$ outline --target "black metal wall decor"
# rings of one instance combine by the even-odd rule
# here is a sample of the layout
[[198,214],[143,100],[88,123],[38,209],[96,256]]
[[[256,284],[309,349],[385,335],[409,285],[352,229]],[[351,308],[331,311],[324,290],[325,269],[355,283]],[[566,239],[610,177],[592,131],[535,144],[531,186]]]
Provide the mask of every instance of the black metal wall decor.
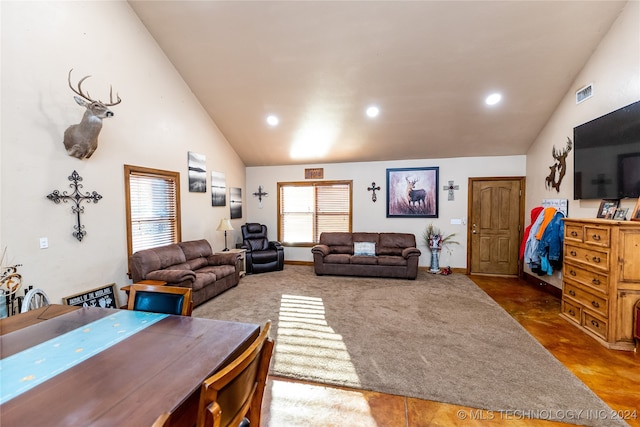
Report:
[[374,181],[373,183],[372,181],[371,187],[368,187],[367,189],[368,191],[372,191],[372,201],[376,203],[377,199],[376,191],[378,191],[381,189],[380,186],[376,186]]
[[49,199],[58,205],[61,201],[65,203],[71,201],[76,205],[72,207],[72,213],[76,214],[77,221],[77,225],[74,226],[75,231],[71,234],[81,242],[86,234],[83,226],[80,221],[80,214],[84,212],[84,207],[80,204],[83,201],[96,203],[103,197],[95,191],[89,193],[81,194],[79,190],[84,186],[78,183],[84,179],[74,170],[68,180],[73,182],[68,186],[74,190],[70,195],[65,191],[61,192],[56,190],[46,196]]
[[259,204],[259,208],[261,208],[263,207],[262,198],[268,196],[268,193],[263,191],[263,187],[260,185],[259,184],[258,191],[253,193],[254,198],[255,197],[258,197]]

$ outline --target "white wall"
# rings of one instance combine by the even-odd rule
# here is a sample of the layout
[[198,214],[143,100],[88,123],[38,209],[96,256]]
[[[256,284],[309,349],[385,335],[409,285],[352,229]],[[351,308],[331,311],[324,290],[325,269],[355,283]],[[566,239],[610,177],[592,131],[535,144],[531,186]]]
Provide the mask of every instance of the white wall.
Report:
[[[549,167],[553,165],[552,148],[560,149],[564,147],[568,137],[573,139],[573,128],[579,125],[636,101],[640,100],[640,1],[630,1],[591,57],[528,152],[527,157],[527,226],[529,222],[529,212],[545,198],[569,199],[569,217],[578,218],[595,218],[601,200],[573,200],[573,151],[567,158],[567,172],[559,191],[545,189],[545,178],[549,172]],[[575,92],[590,83],[594,86],[594,96],[576,105]],[[557,273],[552,276],[544,276],[543,280],[561,288],[561,274]],[[621,201],[621,207],[634,208],[636,199]]]
[[[187,151],[205,154],[207,169],[225,173],[227,186],[244,188],[244,165],[232,149],[126,2],[23,2],[1,1],[2,54],[1,79],[1,176],[0,247],[7,247],[8,262],[20,263],[25,284],[40,287],[57,303],[64,296],[114,282],[120,287],[131,282],[126,276],[127,266],[123,164],[178,171],[181,175],[182,227],[183,239],[207,238],[217,250],[223,247],[223,234],[215,231],[221,217],[229,217],[229,207],[211,207],[210,193],[189,193],[187,184]],[[85,75],[93,75],[82,85],[93,97],[108,100],[109,84],[121,95],[122,103],[112,108],[115,116],[104,121],[97,151],[90,159],[80,160],[67,155],[62,142],[64,130],[81,119],[84,109],[76,104],[67,83],[67,73],[73,67],[73,82]],[[75,169],[83,179],[84,191],[96,191],[104,197],[96,204],[85,204],[81,220],[88,232],[82,243],[71,235],[76,221],[69,204],[56,205],[45,197],[53,190],[70,190],[67,178]],[[49,249],[39,249],[40,237],[48,237]],[[232,221],[238,229],[243,220]]]
[[[422,242],[422,234],[429,223],[436,225],[446,234],[456,233],[455,239],[461,246],[454,246],[451,254],[446,250],[441,251],[440,266],[450,266],[456,268],[466,268],[466,260],[468,189],[468,177],[524,176],[526,172],[526,160],[524,156],[434,159],[380,162],[324,164],[263,167],[248,167],[246,171],[247,194],[246,198],[247,216],[253,221],[266,224],[271,238],[275,240],[277,236],[277,182],[304,181],[304,168],[324,168],[324,180],[353,180],[353,231],[374,231],[405,232],[414,234],[423,253],[420,259],[419,266],[426,266],[430,265],[429,251]],[[439,166],[439,218],[386,218],[386,168],[396,168],[430,167]],[[310,248],[286,247],[285,252],[285,260],[312,261]],[[448,192],[442,188],[451,180],[461,188],[455,191],[455,201],[447,201]],[[251,194],[257,191],[260,184],[269,195],[263,201],[263,209],[258,209],[258,199]],[[377,193],[377,202],[371,202],[371,192],[366,189],[373,183],[382,188]],[[466,224],[452,226],[451,219],[464,219]],[[240,241],[241,236],[237,235],[235,240]]]

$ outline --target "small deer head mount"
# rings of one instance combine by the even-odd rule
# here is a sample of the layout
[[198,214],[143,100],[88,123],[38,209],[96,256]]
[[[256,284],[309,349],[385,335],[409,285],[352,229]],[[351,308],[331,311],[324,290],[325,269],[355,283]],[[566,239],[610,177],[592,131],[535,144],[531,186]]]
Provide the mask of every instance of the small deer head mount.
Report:
[[86,95],[82,90],[81,85],[90,75],[83,77],[78,83],[77,90],[71,85],[71,69],[68,76],[68,83],[70,88],[78,96],[74,96],[75,101],[80,105],[86,108],[84,115],[80,123],[70,126],[65,130],[64,137],[64,145],[69,155],[79,159],[90,158],[97,148],[98,142],[98,136],[102,127],[102,119],[115,115],[108,107],[119,104],[121,100],[117,93],[117,99],[114,103],[112,96],[112,88],[110,88],[110,100],[108,104],[101,101],[92,99],[87,91]]
[[549,175],[545,178],[545,184],[547,189],[554,188],[558,193],[560,190],[560,185],[566,173],[566,159],[568,154],[572,148],[572,142],[570,138],[567,138],[566,147],[560,151],[555,150],[557,149],[553,145],[552,154],[555,161],[553,165],[549,167],[550,171]]

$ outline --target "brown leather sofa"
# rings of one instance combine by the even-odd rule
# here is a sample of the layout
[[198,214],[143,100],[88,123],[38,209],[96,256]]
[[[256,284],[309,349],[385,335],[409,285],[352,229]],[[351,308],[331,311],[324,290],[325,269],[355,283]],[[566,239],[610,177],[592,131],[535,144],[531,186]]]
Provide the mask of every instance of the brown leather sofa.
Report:
[[187,287],[192,289],[193,304],[196,306],[239,284],[241,265],[241,257],[239,253],[213,254],[212,249],[208,241],[204,240],[181,242],[160,247],[138,251],[129,258],[129,270],[134,283],[144,280],[151,280],[166,281],[167,285]]
[[321,234],[319,243],[312,248],[315,273],[319,275],[341,275],[416,279],[418,268],[418,262],[421,252],[416,246],[415,235],[406,233],[381,233],[359,232],[350,233],[340,232],[326,232]]

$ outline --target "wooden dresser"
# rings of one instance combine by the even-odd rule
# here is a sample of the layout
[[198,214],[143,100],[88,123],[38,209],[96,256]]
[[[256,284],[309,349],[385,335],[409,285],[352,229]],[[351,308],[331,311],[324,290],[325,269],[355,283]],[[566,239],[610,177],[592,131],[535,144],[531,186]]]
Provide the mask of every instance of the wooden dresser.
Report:
[[634,314],[634,306],[640,298],[640,222],[606,220],[602,219],[577,219],[565,218],[562,306],[560,314],[608,348],[622,350],[634,350],[633,330]]

